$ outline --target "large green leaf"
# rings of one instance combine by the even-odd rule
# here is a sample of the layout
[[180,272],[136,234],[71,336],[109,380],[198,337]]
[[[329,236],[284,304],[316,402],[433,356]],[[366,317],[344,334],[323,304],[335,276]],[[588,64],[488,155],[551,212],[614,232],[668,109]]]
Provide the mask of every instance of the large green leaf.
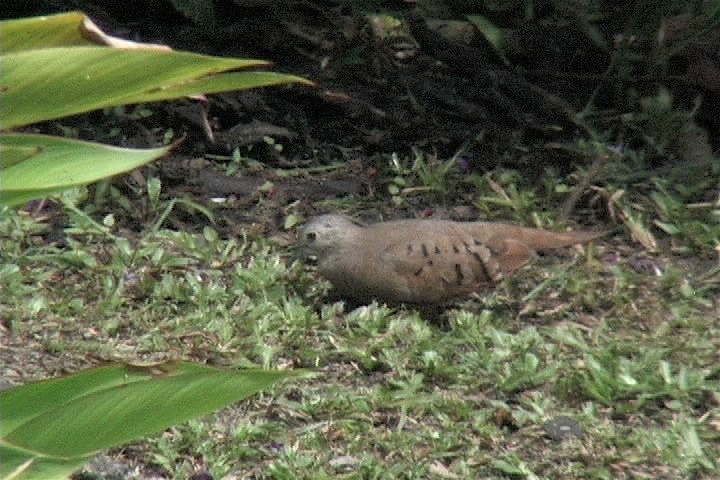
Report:
[[163,147],[151,149],[129,149],[51,136],[36,134],[7,133],[0,135],[0,152],[7,152],[7,158],[0,163],[0,204],[9,205],[16,205],[31,199],[61,191],[70,187],[86,184],[134,169],[167,153],[171,147]]
[[90,459],[86,456],[75,458],[60,458],[46,457],[39,453],[31,453],[24,449],[15,448],[10,445],[0,443],[0,478],[7,480],[13,479],[24,480],[41,480],[66,479]]
[[0,53],[4,53],[35,48],[42,48],[62,46],[69,46],[90,45],[94,43],[83,35],[82,24],[89,19],[81,12],[69,12],[56,15],[35,17],[0,21]]
[[219,369],[197,364],[180,362],[143,367],[125,366],[107,366],[89,370],[67,377],[39,382],[5,390],[0,392],[0,410],[3,414],[0,449],[4,461],[0,467],[0,477],[7,478],[15,472],[23,471],[19,478],[46,478],[75,469],[97,451],[161,431],[169,426],[219,409],[268,387],[280,380],[296,373],[279,371]]
[[[214,57],[188,52],[97,47],[92,46],[37,49],[13,52],[0,56],[2,71],[0,75],[0,130],[110,106],[181,97],[186,95],[235,90],[263,85],[257,76],[218,75],[229,70],[264,65],[265,61]],[[268,84],[308,82],[299,77],[277,74],[267,74]]]
[[160,90],[140,93],[136,99],[128,98],[126,103],[135,103],[164,100],[178,97],[195,95],[199,92],[212,93],[227,91],[230,85],[234,85],[234,89],[246,89],[278,85],[304,80],[299,77],[295,77],[285,74],[263,71],[253,71],[249,72],[236,72],[222,73],[207,77],[203,77],[167,86]]
[[[180,97],[290,83],[312,83],[299,77],[264,71],[237,72],[237,69],[267,65],[263,60],[223,58],[171,50],[164,46],[141,44],[108,36],[79,11],[45,17],[0,21],[0,131],[33,123],[112,106],[171,99]],[[36,135],[9,135],[0,135],[0,205],[17,205],[31,199],[59,192],[69,187],[88,183],[136,168],[166,153],[168,149],[162,148],[140,151]],[[121,48],[93,45],[97,43]]]

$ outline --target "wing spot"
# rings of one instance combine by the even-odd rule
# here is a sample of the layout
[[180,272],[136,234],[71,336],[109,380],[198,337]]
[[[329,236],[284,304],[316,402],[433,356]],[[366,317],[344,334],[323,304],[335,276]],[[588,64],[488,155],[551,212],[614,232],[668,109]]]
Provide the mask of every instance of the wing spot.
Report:
[[462,272],[462,268],[460,264],[456,263],[455,266],[456,280],[457,286],[461,286],[464,279],[464,275]]
[[480,255],[480,254],[476,252],[472,252],[473,257],[477,260],[480,265],[481,268],[484,275],[487,280],[493,280],[493,276],[491,276],[489,271],[485,262]]
[[429,256],[429,252],[427,246],[424,244],[422,244],[421,247],[423,256],[427,257]]
[[457,254],[458,253],[460,252],[459,248],[455,245],[453,244],[452,246],[453,252]]
[[440,248],[436,245],[435,246],[434,251],[436,255],[437,255],[441,254],[441,252]]

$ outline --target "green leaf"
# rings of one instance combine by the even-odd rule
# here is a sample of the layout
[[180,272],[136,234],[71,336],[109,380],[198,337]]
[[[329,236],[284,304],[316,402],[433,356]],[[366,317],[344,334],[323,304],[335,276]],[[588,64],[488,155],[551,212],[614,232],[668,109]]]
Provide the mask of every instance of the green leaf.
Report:
[[[173,51],[166,47],[135,43],[107,36],[79,11],[54,16],[2,21],[0,30],[0,131],[20,126],[107,107],[288,83],[312,83],[299,77],[271,72],[236,72],[237,69],[267,65],[266,61],[214,57],[187,52]],[[88,183],[136,168],[166,153],[169,147],[141,151],[36,135],[0,135],[0,205],[18,205],[31,199],[57,193],[71,187]],[[88,46],[99,43],[122,47]]]
[[116,105],[162,100],[207,92],[216,92],[293,82],[310,82],[294,76],[256,72],[251,75],[218,75],[229,70],[265,65],[266,61],[212,57],[195,53],[161,50],[123,49],[92,47],[47,48],[8,53],[0,56],[3,67],[1,77],[0,130]]
[[[0,167],[0,204],[16,205],[31,199],[55,193],[71,187],[85,184],[134,169],[167,153],[171,147],[165,147],[150,149],[130,149],[38,134],[8,134],[0,134],[0,151],[8,151],[17,153],[11,161],[4,160]],[[9,163],[10,167],[5,167],[5,163]]]
[[0,144],[0,170],[3,169],[8,168],[39,153],[40,152],[40,148],[36,146],[31,146],[27,147],[18,145],[6,145]]
[[214,75],[210,77],[204,77],[177,84],[169,85],[160,90],[140,93],[136,99],[128,98],[125,103],[136,103],[165,100],[187,96],[198,95],[202,93],[215,93],[232,90],[245,89],[280,85],[297,82],[309,84],[309,82],[299,77],[273,72],[256,71],[252,72],[233,72]]
[[83,460],[100,450],[158,432],[170,426],[216,410],[255,393],[298,372],[219,369],[191,363],[179,362],[143,367],[122,365],[100,367],[62,378],[44,381],[0,391],[0,409],[3,413],[2,434],[2,450],[4,461],[0,467],[0,476],[5,478],[19,468],[46,464],[47,468],[62,466],[66,460],[76,468],[79,458]]
[[0,444],[0,457],[2,460],[0,467],[0,473],[3,479],[41,480],[58,479],[66,479],[76,470],[86,463],[88,459],[84,457],[76,459],[55,459],[39,456],[29,457],[25,450],[13,448],[12,446],[4,445]]
[[6,53],[30,49],[64,46],[90,45],[94,43],[83,36],[81,26],[87,18],[82,12],[70,12],[61,14],[0,21],[0,53]]

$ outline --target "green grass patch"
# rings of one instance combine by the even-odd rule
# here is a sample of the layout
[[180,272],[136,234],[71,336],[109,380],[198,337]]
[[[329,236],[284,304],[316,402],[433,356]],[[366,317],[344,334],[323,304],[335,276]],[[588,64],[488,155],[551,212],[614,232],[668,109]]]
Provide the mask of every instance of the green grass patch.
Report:
[[[109,461],[181,479],[205,469],[218,478],[229,475],[263,478],[615,478],[634,475],[649,478],[714,478],[719,472],[720,321],[717,317],[717,287],[704,276],[713,266],[664,255],[660,275],[635,268],[633,262],[608,260],[616,247],[601,244],[585,258],[571,254],[539,260],[483,299],[452,307],[437,320],[411,308],[391,309],[376,303],[349,311],[341,304],[322,304],[326,286],[300,265],[288,263],[290,252],[257,238],[222,239],[209,227],[198,235],[155,228],[138,234],[83,221],[82,215],[72,214],[61,245],[48,244],[48,228],[23,212],[0,213],[0,263],[2,334],[6,346],[2,376],[18,383],[54,375],[59,364],[73,371],[104,360],[190,359],[223,365],[308,368],[318,374],[276,388],[218,414],[175,427],[154,438],[104,455]],[[557,441],[544,434],[544,423],[559,416],[571,417],[583,431],[579,437]]]

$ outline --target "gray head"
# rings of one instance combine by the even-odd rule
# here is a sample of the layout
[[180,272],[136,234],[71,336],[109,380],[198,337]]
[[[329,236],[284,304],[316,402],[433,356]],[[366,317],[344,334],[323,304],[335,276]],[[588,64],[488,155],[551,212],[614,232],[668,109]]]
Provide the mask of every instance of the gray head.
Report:
[[362,228],[360,224],[345,216],[339,215],[323,215],[313,218],[301,229],[298,240],[299,245],[305,255],[321,255],[330,250],[339,246],[346,240],[352,237],[358,228]]

